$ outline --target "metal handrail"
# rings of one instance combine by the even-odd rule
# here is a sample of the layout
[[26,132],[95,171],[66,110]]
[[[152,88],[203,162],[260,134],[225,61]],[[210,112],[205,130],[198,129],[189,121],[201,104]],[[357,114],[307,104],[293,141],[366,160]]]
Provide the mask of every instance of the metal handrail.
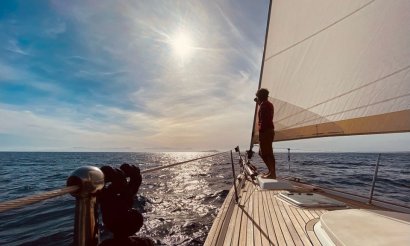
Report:
[[[64,195],[69,193],[76,198],[74,230],[74,245],[79,245],[83,246],[90,245],[97,245],[99,240],[99,231],[97,227],[98,223],[98,206],[95,193],[104,187],[104,175],[99,168],[91,166],[85,166],[77,169],[72,173],[67,180],[67,187],[26,197],[21,198],[0,203],[0,213],[13,209],[19,208],[24,206],[55,197]],[[148,173],[180,165],[194,161],[228,153],[228,151],[189,160],[171,164],[142,171],[141,174]]]
[[[381,158],[381,153],[379,153],[378,156],[377,161],[375,165],[374,173],[372,183],[370,189],[369,196],[366,196],[352,192],[347,192],[332,188],[317,186],[319,185],[313,185],[309,183],[310,186],[315,187],[320,189],[324,189],[332,191],[346,194],[366,199],[368,204],[372,204],[372,201],[376,201],[380,203],[383,203],[407,209],[409,209],[410,207],[406,205],[398,203],[391,202],[373,198],[374,189],[377,182],[377,178],[380,160]],[[288,176],[286,177],[282,177],[283,179],[287,179],[289,180],[294,179],[294,181],[305,184],[309,184],[304,182],[300,181],[300,178],[298,178],[291,176],[290,159],[290,148],[287,148],[288,152],[287,154],[288,166]]]

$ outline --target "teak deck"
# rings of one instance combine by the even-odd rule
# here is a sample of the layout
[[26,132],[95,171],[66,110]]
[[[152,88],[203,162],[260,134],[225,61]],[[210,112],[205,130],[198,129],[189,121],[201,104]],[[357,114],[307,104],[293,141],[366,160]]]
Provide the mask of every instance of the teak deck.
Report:
[[231,189],[216,218],[215,219],[204,245],[208,246],[215,245],[236,245],[240,246],[265,245],[321,245],[313,231],[313,226],[317,221],[322,213],[327,211],[321,208],[313,209],[298,208],[283,201],[276,196],[281,191],[273,190],[260,190],[259,187],[246,180],[244,187],[238,191],[240,197],[237,205],[234,200],[234,188]]

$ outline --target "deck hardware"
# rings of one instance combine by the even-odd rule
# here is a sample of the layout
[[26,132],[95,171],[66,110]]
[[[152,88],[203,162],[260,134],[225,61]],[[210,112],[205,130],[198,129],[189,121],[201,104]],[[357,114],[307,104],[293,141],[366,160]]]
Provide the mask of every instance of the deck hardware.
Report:
[[67,186],[77,185],[81,188],[77,191],[70,194],[76,198],[74,230],[74,245],[82,246],[97,245],[99,242],[98,217],[98,206],[96,200],[96,193],[104,187],[104,175],[99,168],[91,166],[83,166],[73,171],[67,180]]
[[[73,172],[71,174],[67,180],[67,187],[62,188],[33,195],[4,202],[0,202],[0,213],[19,208],[52,198],[70,194],[76,198],[76,210],[74,232],[74,241],[73,245],[97,245],[99,233],[97,228],[98,222],[96,199],[96,193],[104,187],[104,175],[98,167],[86,166],[77,169]],[[149,173],[160,170],[173,167],[194,161],[212,157],[219,155],[227,154],[229,151],[220,152],[210,155],[162,166],[141,171],[141,174]],[[242,177],[240,180],[240,184],[244,186],[246,178]],[[239,159],[243,162],[242,158]]]
[[[233,158],[232,149],[231,152],[231,162],[232,166],[233,182],[233,186],[235,189],[235,202],[238,203],[238,191],[236,187],[236,181],[235,168],[233,162]],[[234,149],[238,148],[239,151],[239,147],[235,147],[237,148]]]
[[379,163],[380,161],[381,153],[379,153],[376,165],[374,174],[372,184],[370,193],[369,198],[368,204],[371,204],[372,202],[373,195],[374,191],[375,184],[377,179]]
[[288,175],[289,177],[291,172],[290,163],[290,148],[287,148],[288,152],[287,158],[288,162]]

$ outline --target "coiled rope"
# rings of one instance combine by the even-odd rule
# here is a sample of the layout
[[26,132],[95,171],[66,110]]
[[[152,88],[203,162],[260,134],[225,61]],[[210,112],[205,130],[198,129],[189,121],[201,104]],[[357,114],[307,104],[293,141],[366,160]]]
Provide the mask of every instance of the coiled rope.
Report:
[[[38,202],[45,200],[75,192],[81,187],[78,186],[70,186],[46,192],[16,199],[0,203],[0,213],[10,210],[18,208]],[[225,152],[221,152],[214,154],[189,160],[171,164],[141,171],[141,174],[148,173],[184,164],[190,162],[208,158],[219,155],[225,154],[230,151]]]

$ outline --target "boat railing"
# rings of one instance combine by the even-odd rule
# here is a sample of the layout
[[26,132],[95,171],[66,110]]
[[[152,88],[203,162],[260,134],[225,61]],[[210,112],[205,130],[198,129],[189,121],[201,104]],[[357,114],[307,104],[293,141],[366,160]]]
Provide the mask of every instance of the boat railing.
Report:
[[376,163],[374,166],[374,172],[371,184],[370,183],[369,195],[367,196],[360,194],[349,192],[344,191],[334,188],[323,187],[319,185],[313,185],[309,183],[304,182],[299,178],[292,176],[291,163],[291,148],[281,150],[287,150],[287,158],[288,172],[288,176],[283,178],[305,184],[324,191],[347,198],[349,198],[365,203],[374,205],[385,208],[392,209],[403,212],[408,213],[410,212],[410,207],[405,205],[387,201],[382,200],[374,198],[374,190],[376,186],[378,179],[377,180],[379,169],[380,161],[382,154],[379,152]]
[[379,153],[377,161],[375,168],[375,169],[372,182],[371,189],[369,196],[369,200],[368,203],[371,204],[372,202],[373,197],[374,189],[376,183],[378,172],[379,165],[380,161],[381,154]]
[[[19,208],[42,201],[68,194],[70,194],[76,198],[74,230],[74,245],[79,245],[83,246],[88,245],[97,245],[99,240],[98,221],[98,205],[96,199],[97,192],[103,188],[105,184],[104,179],[104,175],[99,168],[92,166],[85,166],[77,169],[71,173],[67,180],[67,187],[62,188],[25,197],[3,202],[0,203],[0,213]],[[177,166],[191,162],[216,156],[231,153],[232,167],[234,172],[232,151],[227,151],[223,152],[220,152],[210,155],[170,164],[148,169],[141,171],[141,174],[149,173],[160,170]]]

